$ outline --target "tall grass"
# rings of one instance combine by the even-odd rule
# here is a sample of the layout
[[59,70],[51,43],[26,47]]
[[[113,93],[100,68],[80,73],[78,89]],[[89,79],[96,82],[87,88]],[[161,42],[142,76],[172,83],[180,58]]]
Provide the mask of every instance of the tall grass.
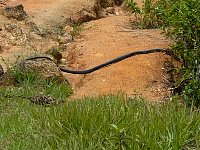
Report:
[[[175,102],[173,103],[154,104],[146,102],[142,100],[136,100],[130,99],[126,101],[120,96],[109,96],[105,97],[95,98],[73,101],[69,101],[61,105],[48,106],[48,107],[33,104],[26,100],[18,97],[7,98],[3,97],[0,98],[1,103],[0,104],[0,149],[71,149],[75,150],[86,149],[124,149],[145,150],[149,149],[156,150],[171,149],[175,150],[180,149],[200,148],[200,124],[199,126],[200,120],[199,110],[195,110],[189,109]],[[10,93],[11,92],[6,90],[3,94]]]
[[[0,87],[0,149],[15,149],[19,150],[30,149],[36,150],[41,149],[70,149],[74,150],[87,149],[117,149],[121,150],[125,149],[144,150],[183,149],[200,148],[200,117],[199,110],[192,108],[187,108],[176,101],[163,103],[164,104],[146,102],[140,99],[131,99],[125,100],[123,96],[108,96],[96,98],[86,98],[81,100],[69,101],[68,97],[71,93],[70,87],[66,84],[61,83],[54,79],[46,80],[40,78],[37,73],[28,71],[23,71],[12,70],[10,75],[16,84],[10,87]],[[65,100],[65,103],[50,105],[39,105],[31,102],[28,98],[37,95],[50,96],[58,100]]]

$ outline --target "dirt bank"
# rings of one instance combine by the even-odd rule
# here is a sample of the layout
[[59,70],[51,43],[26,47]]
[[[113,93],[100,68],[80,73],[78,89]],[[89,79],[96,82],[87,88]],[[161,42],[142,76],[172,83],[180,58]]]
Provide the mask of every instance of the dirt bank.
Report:
[[[94,66],[126,53],[138,50],[142,50],[154,48],[167,48],[170,42],[161,34],[161,30],[157,29],[153,30],[134,30],[128,29],[129,25],[129,19],[133,17],[126,14],[125,16],[117,6],[113,8],[117,11],[108,17],[88,22],[83,24],[82,30],[77,38],[67,46],[64,49],[63,56],[66,58],[65,67],[75,70],[83,70]],[[156,54],[151,54],[132,57],[123,61],[90,74],[86,75],[80,75],[64,74],[67,78],[74,89],[74,93],[71,98],[80,98],[86,96],[95,96],[109,94],[124,93],[130,96],[134,96],[138,95],[150,100],[162,100],[169,97],[169,93],[167,84],[168,76],[163,64],[171,58],[161,53],[154,53]],[[20,22],[13,19],[9,19],[4,16],[0,15],[0,23],[3,28],[2,35],[0,38],[0,44],[4,50],[0,54],[0,55],[6,62],[4,60],[4,68],[5,68],[8,58],[12,63],[16,57],[21,55],[34,53],[40,51],[41,53],[49,49],[50,47],[59,45],[59,41],[54,38],[42,36],[30,30],[26,23],[22,21]],[[39,1],[33,0],[18,0],[10,2],[7,0],[6,5],[11,5],[22,4],[26,12],[32,21],[39,27],[43,28],[49,27],[49,28],[61,25],[65,25],[67,18],[76,18],[80,11],[84,9],[89,10],[94,8],[94,0],[88,0],[79,1],[75,0],[60,0],[56,1],[52,0]],[[18,25],[25,35],[29,35],[26,42],[13,44],[10,37],[12,37],[6,28],[4,33],[5,24],[16,24],[17,29]],[[141,1],[137,1],[141,7]]]

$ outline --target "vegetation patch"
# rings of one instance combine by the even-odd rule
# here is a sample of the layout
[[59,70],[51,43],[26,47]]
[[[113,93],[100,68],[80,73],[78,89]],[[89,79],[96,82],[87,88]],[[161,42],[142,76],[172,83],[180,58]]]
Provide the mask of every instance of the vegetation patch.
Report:
[[62,81],[57,77],[46,78],[42,76],[37,72],[32,70],[23,70],[25,71],[20,70],[16,70],[12,69],[14,70],[10,70],[6,73],[8,77],[12,82],[14,86],[6,87],[0,87],[1,94],[0,95],[2,98],[9,99],[21,98],[22,99],[30,100],[33,102],[36,97],[38,102],[39,102],[38,97],[39,97],[44,100],[48,99],[49,97],[49,100],[54,100],[55,102],[59,101],[63,101],[66,100],[69,95],[71,95],[72,91],[69,84],[66,82]]
[[156,2],[153,0],[144,0],[143,4],[144,3],[142,8],[139,8],[134,0],[126,0],[127,7],[131,9],[135,16],[134,20],[132,22],[133,28],[148,29],[158,28],[162,26],[163,24],[161,17],[160,19],[160,15],[157,11],[158,7],[157,6],[157,2]]
[[143,8],[141,9],[138,8],[133,0],[127,0],[128,7],[132,9],[135,14],[136,18],[136,25],[142,28],[147,28],[162,27],[165,34],[173,40],[174,44],[171,46],[173,54],[178,58],[182,64],[180,68],[176,70],[176,74],[179,74],[179,78],[174,86],[175,90],[179,91],[179,95],[180,94],[187,104],[192,105],[190,104],[195,103],[196,107],[200,105],[200,91],[199,93],[200,85],[199,69],[200,63],[200,36],[199,38],[200,32],[200,0],[175,0],[171,1],[165,0],[160,0],[156,1],[150,0],[145,0]]
[[[200,139],[199,128],[200,118],[199,111],[188,108],[179,104],[175,101],[171,103],[155,104],[149,103],[142,100],[130,99],[125,101],[122,96],[111,96],[81,100],[67,102],[60,105],[51,105],[48,107],[41,106],[33,104],[28,101],[16,96],[21,94],[26,95],[32,94],[33,90],[29,89],[32,87],[27,87],[26,90],[17,88],[2,90],[0,91],[5,95],[0,97],[1,102],[0,105],[0,122],[1,120],[0,129],[1,134],[0,139],[0,143],[1,149],[67,149],[97,149],[153,149],[159,150],[167,149],[199,149]],[[45,92],[50,91],[55,96],[62,98],[66,92],[64,89],[49,85],[52,87]],[[57,92],[59,88],[59,93]]]

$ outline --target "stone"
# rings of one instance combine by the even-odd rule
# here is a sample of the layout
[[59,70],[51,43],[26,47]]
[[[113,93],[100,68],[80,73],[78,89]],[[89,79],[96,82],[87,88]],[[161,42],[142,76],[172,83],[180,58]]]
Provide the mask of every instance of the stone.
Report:
[[107,13],[105,8],[103,8],[99,10],[97,14],[98,16],[98,18],[104,18],[108,16],[108,13]]
[[71,35],[67,33],[64,33],[62,37],[61,35],[59,38],[59,44],[66,44],[72,42],[73,39]]
[[19,21],[26,20],[28,16],[27,15],[25,11],[24,12],[24,8],[22,4],[14,6],[7,6],[3,9],[2,14],[7,17],[10,18],[11,18],[15,19]]
[[[7,70],[8,71],[3,73],[0,73],[4,75],[0,76],[0,86],[12,86],[16,84],[15,78],[14,80],[12,76],[12,71],[19,70],[17,71],[23,72],[28,71],[35,72],[38,74],[38,78],[44,80],[50,80],[54,79],[54,80],[58,81],[58,83],[66,84],[68,87],[69,83],[68,80],[64,77],[61,71],[57,65],[54,61],[46,58],[36,58],[38,59],[30,60],[22,60],[16,63]],[[40,56],[45,56],[47,57],[49,56],[42,54],[44,55],[41,55]],[[32,56],[28,58],[36,57]],[[39,55],[35,56],[37,57]]]
[[[28,71],[32,71],[37,72],[42,79],[56,79],[60,82],[64,83],[64,82],[68,83],[67,79],[65,78],[57,65],[54,61],[46,58],[36,58],[38,59],[28,60],[23,60],[18,62],[9,69],[10,70],[15,70]],[[40,55],[43,56],[51,58],[49,56],[45,55]],[[36,56],[32,56],[28,58],[31,58]]]
[[96,4],[103,8],[112,7],[116,5],[119,6],[123,3],[124,0],[96,0]]
[[76,22],[79,23],[87,22],[92,20],[96,20],[97,18],[96,13],[92,11],[88,11],[83,9],[83,10],[79,12],[79,17]]
[[0,63],[0,78],[4,73],[4,71],[2,65]]
[[110,14],[115,14],[115,10],[114,7],[108,7],[107,9],[106,7],[106,12]]
[[97,0],[97,3],[103,8],[111,7],[115,5],[115,4],[114,0]]
[[98,16],[98,18],[104,18],[108,16],[111,16],[116,14],[114,7],[109,7],[107,8],[103,8],[99,10],[97,14]]
[[63,30],[65,32],[64,35],[66,33],[70,35],[72,33],[73,29],[74,28],[68,25],[66,25]]

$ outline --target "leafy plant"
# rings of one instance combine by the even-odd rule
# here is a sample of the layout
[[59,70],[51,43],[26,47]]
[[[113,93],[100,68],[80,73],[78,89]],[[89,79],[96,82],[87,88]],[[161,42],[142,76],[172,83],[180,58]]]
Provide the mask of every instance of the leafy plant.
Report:
[[83,28],[82,29],[81,24],[73,24],[72,28],[73,26],[73,31],[72,29],[71,35],[73,40],[77,37],[81,30],[82,32]]
[[178,91],[181,91],[181,95],[184,99],[186,103],[190,105],[193,103],[197,106],[200,106],[200,91],[199,93],[200,85],[200,66],[200,21],[200,0],[160,0],[156,1],[150,0],[145,0],[142,8],[138,11],[133,0],[128,0],[128,5],[136,14],[136,22],[133,24],[140,28],[149,28],[162,27],[167,36],[171,38],[175,42],[171,47],[175,57],[179,58],[182,63],[182,67],[178,69],[178,73],[180,77],[176,83],[175,86]]
[[159,9],[156,6],[157,2],[153,0],[144,0],[143,4],[144,3],[142,8],[139,8],[136,4],[134,0],[128,0],[126,1],[128,8],[130,8],[132,10],[135,15],[136,20],[134,21],[133,22],[133,28],[150,29],[154,28],[158,28],[162,26],[162,19],[161,21],[160,17],[159,13],[157,13],[156,9]]
[[127,135],[127,131],[128,133],[130,128],[128,129],[123,128],[119,128],[117,125],[113,124],[109,125],[111,126],[113,131],[114,131],[113,137],[110,138],[113,139],[115,142],[115,149],[123,150],[126,149],[130,149],[129,144],[128,146],[128,141],[131,141],[132,140],[130,136]]
[[[163,28],[167,35],[173,39],[175,43],[172,47],[174,54],[180,59],[183,64],[182,68],[179,70],[182,76],[177,83],[176,86],[182,88],[182,95],[185,101],[189,104],[195,103],[196,106],[200,106],[200,94],[199,90],[200,88],[200,84],[199,80],[200,80],[198,71],[200,62],[200,28],[200,1],[196,0],[183,0],[179,1],[175,0],[173,1],[161,0],[159,5],[163,19],[164,24]],[[163,8],[165,5],[165,11]]]

